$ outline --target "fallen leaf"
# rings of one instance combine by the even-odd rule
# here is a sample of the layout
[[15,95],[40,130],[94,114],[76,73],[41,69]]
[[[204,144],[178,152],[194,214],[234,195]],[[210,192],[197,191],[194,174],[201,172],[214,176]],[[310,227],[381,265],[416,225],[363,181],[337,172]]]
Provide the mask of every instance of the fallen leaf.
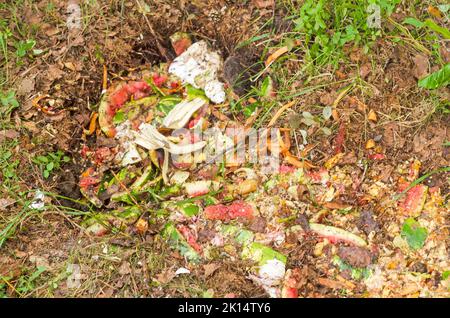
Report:
[[369,139],[366,143],[366,144],[365,148],[367,149],[371,149],[375,147],[376,145],[375,141],[373,139]]
[[119,268],[118,272],[119,272],[120,275],[127,275],[131,273],[131,267],[129,262],[125,261],[124,261]]
[[375,112],[376,111],[370,110],[367,118],[369,118],[367,119],[373,122],[377,122],[377,116]]
[[7,207],[15,203],[17,201],[11,198],[0,198],[0,211],[5,211]]
[[431,5],[430,4],[427,10],[432,16],[436,18],[441,19],[443,18],[443,16],[440,10],[437,8]]
[[6,139],[14,139],[19,137],[20,136],[19,132],[16,131],[11,129],[7,129],[9,130],[4,130],[0,131],[0,142],[4,141]]
[[273,0],[252,0],[253,3],[257,8],[262,9],[269,7],[273,7],[275,3],[275,1]]
[[[289,51],[289,48],[286,46],[284,46],[278,49],[268,57],[265,63],[265,66],[268,67],[281,56]],[[298,40],[294,42],[294,46],[297,46],[301,44],[301,42],[302,41]]]
[[317,280],[320,285],[333,289],[354,289],[355,287],[356,286],[352,283],[347,281],[345,282],[338,281],[325,278],[318,278]]
[[204,275],[206,278],[212,275],[220,266],[218,263],[211,263],[203,265],[204,271]]
[[161,272],[161,273],[156,275],[156,280],[161,284],[166,284],[168,283],[176,276],[174,271],[170,268]]
[[423,55],[419,54],[417,54],[413,59],[415,66],[414,70],[413,71],[414,76],[418,79],[420,79],[428,75],[428,68],[429,62],[427,57]]
[[24,78],[18,85],[17,90],[16,92],[18,96],[24,96],[34,91],[35,85],[35,80],[31,78]]

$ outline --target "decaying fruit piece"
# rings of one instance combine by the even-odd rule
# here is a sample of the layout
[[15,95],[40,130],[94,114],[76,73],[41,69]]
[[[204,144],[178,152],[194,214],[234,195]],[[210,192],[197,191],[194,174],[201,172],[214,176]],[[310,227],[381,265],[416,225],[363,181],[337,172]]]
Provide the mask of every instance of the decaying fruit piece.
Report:
[[310,223],[310,230],[322,237],[327,238],[330,242],[334,243],[340,241],[352,244],[363,247],[368,246],[364,239],[354,234],[339,228],[334,227],[316,223]]
[[301,273],[298,269],[288,269],[285,275],[281,292],[281,297],[284,298],[298,298],[298,279]]
[[169,37],[173,48],[177,56],[181,55],[186,49],[192,45],[192,41],[190,36],[186,33],[182,32],[176,32],[176,33]]
[[195,197],[203,195],[209,193],[211,190],[216,191],[218,190],[220,185],[218,182],[214,181],[207,180],[203,180],[201,181],[197,181],[185,183],[184,186],[186,192],[189,197]]
[[137,100],[141,99],[149,95],[151,88],[146,82],[142,81],[137,82],[121,83],[110,88],[103,97],[99,105],[99,109],[98,111],[99,115],[98,119],[101,130],[109,137],[115,137],[115,132],[113,119],[119,109],[121,109],[130,99]]
[[413,187],[407,191],[405,199],[399,203],[400,209],[406,214],[410,216],[416,216],[420,215],[425,203],[428,191],[428,187],[420,184]]
[[213,220],[217,220],[228,221],[233,219],[240,218],[252,219],[256,215],[255,210],[253,206],[248,203],[242,201],[238,201],[231,204],[227,206],[222,204],[212,205],[205,208],[204,213],[206,219]]

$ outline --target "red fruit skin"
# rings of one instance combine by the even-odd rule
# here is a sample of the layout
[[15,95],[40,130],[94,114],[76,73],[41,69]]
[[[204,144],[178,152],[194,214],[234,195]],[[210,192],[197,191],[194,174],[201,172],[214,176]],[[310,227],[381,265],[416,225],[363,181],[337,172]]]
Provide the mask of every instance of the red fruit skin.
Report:
[[421,206],[423,203],[423,197],[426,192],[428,188],[425,186],[420,184],[413,187],[409,190],[407,191],[406,196],[406,197],[399,205],[401,209],[410,214],[421,210]]
[[138,88],[134,86],[135,82],[131,82],[131,83],[124,85],[124,90],[125,88],[127,92],[130,96],[131,95],[137,92],[138,90]]
[[204,195],[210,192],[208,191],[210,190],[202,190],[204,191],[199,191],[193,192],[189,194],[189,197],[192,198]]
[[282,290],[281,297],[284,298],[298,298],[298,290],[296,288],[288,287],[283,287]]
[[181,55],[182,53],[186,51],[186,50],[192,43],[190,39],[186,38],[182,38],[180,39],[172,44],[172,45],[177,56]]
[[97,178],[93,177],[81,177],[79,183],[80,188],[85,189],[92,185],[98,184],[101,181]]
[[168,77],[165,75],[154,74],[152,77],[154,83],[158,88],[162,87],[163,84],[167,81]]
[[196,119],[192,119],[188,124],[188,128],[191,129],[200,121],[200,118],[194,118]]
[[226,206],[222,204],[214,205],[206,207],[204,211],[206,218],[210,220],[218,220],[227,221],[238,218],[243,218],[250,219],[254,217],[254,212],[253,208],[250,204],[243,202],[234,202],[230,205]]
[[128,90],[128,85],[125,85],[117,91],[111,96],[111,100],[110,107],[113,112],[114,110],[114,113],[123,106],[124,103],[127,102],[130,96]]
[[136,87],[136,90],[141,91],[147,91],[151,88],[150,87],[146,82],[142,81],[138,82],[136,82],[132,84],[135,89]]
[[178,225],[177,228],[181,235],[185,238],[187,242],[193,249],[199,253],[202,253],[202,247],[196,242],[196,238],[189,228],[187,226],[183,225]]

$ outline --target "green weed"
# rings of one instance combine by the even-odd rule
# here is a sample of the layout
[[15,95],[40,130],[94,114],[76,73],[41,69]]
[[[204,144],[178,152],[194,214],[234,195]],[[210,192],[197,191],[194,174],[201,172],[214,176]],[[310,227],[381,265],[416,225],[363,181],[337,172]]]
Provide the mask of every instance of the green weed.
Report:
[[47,179],[54,170],[56,170],[60,169],[62,163],[70,162],[70,158],[63,154],[65,153],[60,150],[56,151],[58,152],[51,152],[44,156],[38,156],[32,159],[33,162],[37,164],[42,172],[43,176],[43,177]]

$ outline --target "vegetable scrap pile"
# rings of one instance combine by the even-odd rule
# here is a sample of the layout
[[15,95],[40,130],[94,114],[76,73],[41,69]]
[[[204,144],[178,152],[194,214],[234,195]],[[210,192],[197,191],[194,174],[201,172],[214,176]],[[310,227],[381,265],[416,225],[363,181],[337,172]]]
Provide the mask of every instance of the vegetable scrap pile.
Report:
[[[219,163],[210,160],[219,151],[237,147],[237,140],[228,134],[229,128],[249,128],[243,124],[229,120],[223,112],[234,93],[228,85],[221,82],[222,58],[203,41],[192,43],[188,35],[178,34],[171,37],[177,57],[170,65],[162,64],[142,74],[139,79],[115,84],[106,91],[86,135],[95,134],[97,118],[100,127],[95,144],[82,146],[82,154],[87,167],[81,176],[79,186],[84,196],[102,212],[84,222],[87,233],[99,236],[116,231],[124,231],[138,235],[156,230],[187,262],[188,266],[195,266],[224,258],[249,261],[248,279],[261,286],[272,297],[303,297],[309,287],[319,285],[341,295],[390,296],[441,296],[449,294],[448,278],[448,205],[441,189],[413,183],[419,178],[420,162],[413,159],[396,168],[387,177],[381,167],[386,155],[367,149],[367,158],[358,159],[351,153],[343,153],[344,132],[342,126],[336,139],[338,153],[319,168],[309,161],[307,148],[302,159],[292,155],[289,129],[281,129],[278,135],[282,162],[278,172],[267,173],[257,164],[240,163],[230,160]],[[215,139],[197,132],[208,129],[215,131]]]

